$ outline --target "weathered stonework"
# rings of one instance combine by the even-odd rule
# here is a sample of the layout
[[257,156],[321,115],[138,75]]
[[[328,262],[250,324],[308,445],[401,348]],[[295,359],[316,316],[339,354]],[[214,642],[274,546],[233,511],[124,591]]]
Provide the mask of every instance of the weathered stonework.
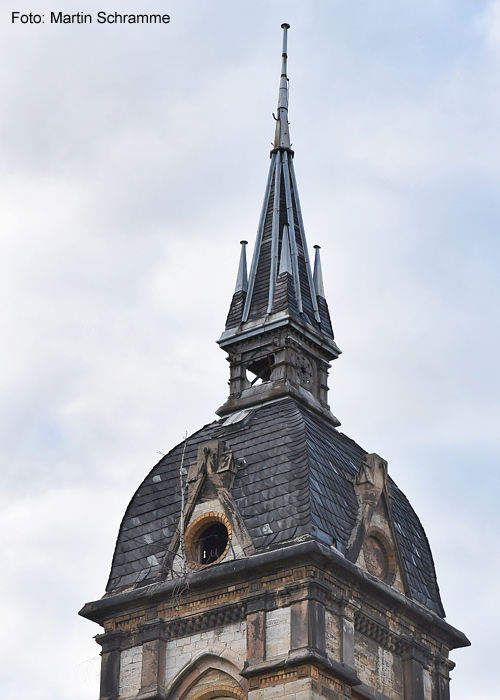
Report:
[[265,658],[267,659],[287,654],[290,649],[290,615],[291,611],[290,607],[285,607],[270,611],[266,614],[265,643]]
[[222,627],[218,627],[213,630],[173,640],[166,644],[166,655],[165,682],[167,687],[177,675],[196,658],[205,653],[209,653],[218,656],[230,651],[235,664],[238,668],[242,668],[246,658],[246,627],[244,621]]
[[341,653],[340,655],[341,639],[340,628],[342,624],[342,619],[339,619],[339,616],[334,614],[327,610],[325,614],[325,637],[326,651],[329,656],[335,659],[340,659]]
[[136,696],[141,688],[141,678],[143,650],[142,645],[123,650],[120,655],[119,698],[127,698]]
[[231,676],[219,670],[213,669],[202,675],[189,691],[185,695],[185,700],[208,700],[216,692],[219,699],[224,700],[224,698],[232,698],[236,697],[242,700],[244,699],[244,694],[242,690]]
[[[405,593],[405,588],[401,573],[401,569],[396,554],[396,547],[394,541],[393,534],[386,511],[385,505],[381,499],[372,515],[369,527],[367,531],[367,536],[372,536],[378,539],[384,547],[388,559],[389,571],[387,578],[387,582],[397,590],[403,594]],[[362,545],[356,564],[366,571],[370,571],[365,560],[365,549]]]
[[[211,682],[215,689],[216,669],[221,686],[228,694],[209,697],[270,698],[292,700],[353,697],[362,700],[446,700],[450,663],[447,657],[447,640],[454,631],[442,622],[442,632],[426,613],[384,584],[373,582],[370,577],[354,578],[346,573],[357,568],[345,562],[346,571],[326,564],[327,560],[319,558],[316,565],[303,565],[298,561],[283,569],[278,560],[271,566],[258,566],[252,575],[243,569],[244,561],[233,563],[241,568],[234,571],[231,585],[216,576],[217,567],[198,573],[207,584],[188,588],[174,604],[169,602],[169,593],[160,591],[143,607],[129,613],[105,618],[106,633],[98,639],[103,647],[103,668],[115,649],[119,649],[119,672],[114,693],[107,687],[102,700],[134,699],[143,700],[192,700],[205,697]],[[232,683],[222,683],[220,673],[230,674]],[[224,668],[215,669],[216,659],[227,664]],[[387,597],[387,604],[379,597],[382,589]]]
[[[442,623],[442,632],[419,607],[411,604],[384,584],[375,584],[368,578],[346,578],[341,569],[323,565],[320,558],[315,566],[297,564],[285,569],[278,565],[258,567],[252,575],[235,572],[231,586],[214,576],[218,568],[198,573],[207,581],[207,585],[186,590],[174,606],[168,602],[168,593],[157,592],[154,600],[128,614],[105,618],[106,633],[98,639],[103,647],[103,669],[115,649],[119,649],[119,671],[114,692],[109,684],[100,698],[108,700],[122,698],[170,700],[191,700],[202,696],[216,676],[207,672],[214,670],[215,660],[223,660],[226,666],[215,670],[232,676],[231,683],[220,684],[226,692],[248,694],[249,700],[268,697],[301,700],[354,697],[366,700],[445,700],[451,664],[447,658],[447,625]],[[393,605],[381,604],[380,586],[385,586],[386,595],[394,597]]]

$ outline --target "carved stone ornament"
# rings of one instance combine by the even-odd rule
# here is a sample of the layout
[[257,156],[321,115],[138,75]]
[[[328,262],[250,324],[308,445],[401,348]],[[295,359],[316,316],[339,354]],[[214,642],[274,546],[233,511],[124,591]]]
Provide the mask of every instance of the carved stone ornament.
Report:
[[[351,561],[356,561],[370,526],[373,514],[387,485],[387,462],[375,453],[366,453],[354,483],[355,490],[358,501],[358,509],[357,518],[348,543],[347,558]],[[374,551],[375,544],[371,547]]]
[[222,441],[216,440],[199,445],[197,461],[190,464],[187,477],[188,487],[188,501],[192,501],[199,491],[201,485],[203,482],[203,495],[207,498],[213,497],[221,490],[230,490],[232,486],[236,472],[236,467],[232,451],[228,450]]
[[378,539],[372,536],[368,536],[365,540],[364,545],[364,556],[366,567],[369,573],[381,580],[385,580],[389,571],[389,561],[385,549]]

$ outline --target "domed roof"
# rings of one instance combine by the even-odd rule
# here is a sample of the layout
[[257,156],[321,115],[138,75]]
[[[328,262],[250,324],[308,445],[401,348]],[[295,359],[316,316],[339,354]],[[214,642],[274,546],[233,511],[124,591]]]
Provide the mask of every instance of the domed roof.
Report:
[[[357,520],[359,507],[355,482],[367,452],[341,432],[326,418],[291,396],[280,400],[249,409],[239,421],[221,419],[207,425],[187,439],[184,460],[186,466],[196,460],[199,446],[211,440],[221,440],[232,453],[237,467],[231,494],[255,547],[255,554],[288,546],[304,539],[315,540],[345,555]],[[145,479],[131,500],[121,525],[106,593],[158,583],[167,576],[164,565],[168,549],[180,519],[181,497],[179,470],[184,448],[183,442],[162,458]],[[431,551],[422,525],[405,496],[392,480],[388,478],[387,485],[395,542],[407,596],[444,617]],[[225,567],[224,561],[212,566]]]

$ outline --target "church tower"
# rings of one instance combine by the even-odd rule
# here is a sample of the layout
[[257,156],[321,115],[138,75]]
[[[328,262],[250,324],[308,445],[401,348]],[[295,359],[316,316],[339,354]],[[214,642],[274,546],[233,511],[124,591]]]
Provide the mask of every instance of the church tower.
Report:
[[247,272],[246,244],[243,240],[236,285],[219,345],[227,353],[230,375],[228,399],[217,411],[218,417],[165,455],[146,477],[131,500],[121,525],[104,598],[85,605],[80,614],[103,627],[97,638],[102,650],[100,700],[438,700],[449,700],[450,650],[470,644],[464,635],[445,621],[432,556],[424,530],[409,502],[389,476],[386,461],[377,454],[369,453],[341,432],[328,402],[328,369],[341,352],[335,342],[323,286],[319,247],[311,265],[299,199],[288,122],[287,25],[283,25],[282,63],[274,144],[251,266]]

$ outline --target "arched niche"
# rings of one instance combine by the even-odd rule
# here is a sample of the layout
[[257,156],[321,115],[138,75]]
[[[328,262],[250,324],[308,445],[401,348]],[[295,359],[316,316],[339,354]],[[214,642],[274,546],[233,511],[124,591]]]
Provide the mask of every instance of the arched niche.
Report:
[[212,654],[205,654],[186,666],[173,682],[168,694],[168,700],[247,700],[247,681],[240,676],[238,668],[228,659]]

